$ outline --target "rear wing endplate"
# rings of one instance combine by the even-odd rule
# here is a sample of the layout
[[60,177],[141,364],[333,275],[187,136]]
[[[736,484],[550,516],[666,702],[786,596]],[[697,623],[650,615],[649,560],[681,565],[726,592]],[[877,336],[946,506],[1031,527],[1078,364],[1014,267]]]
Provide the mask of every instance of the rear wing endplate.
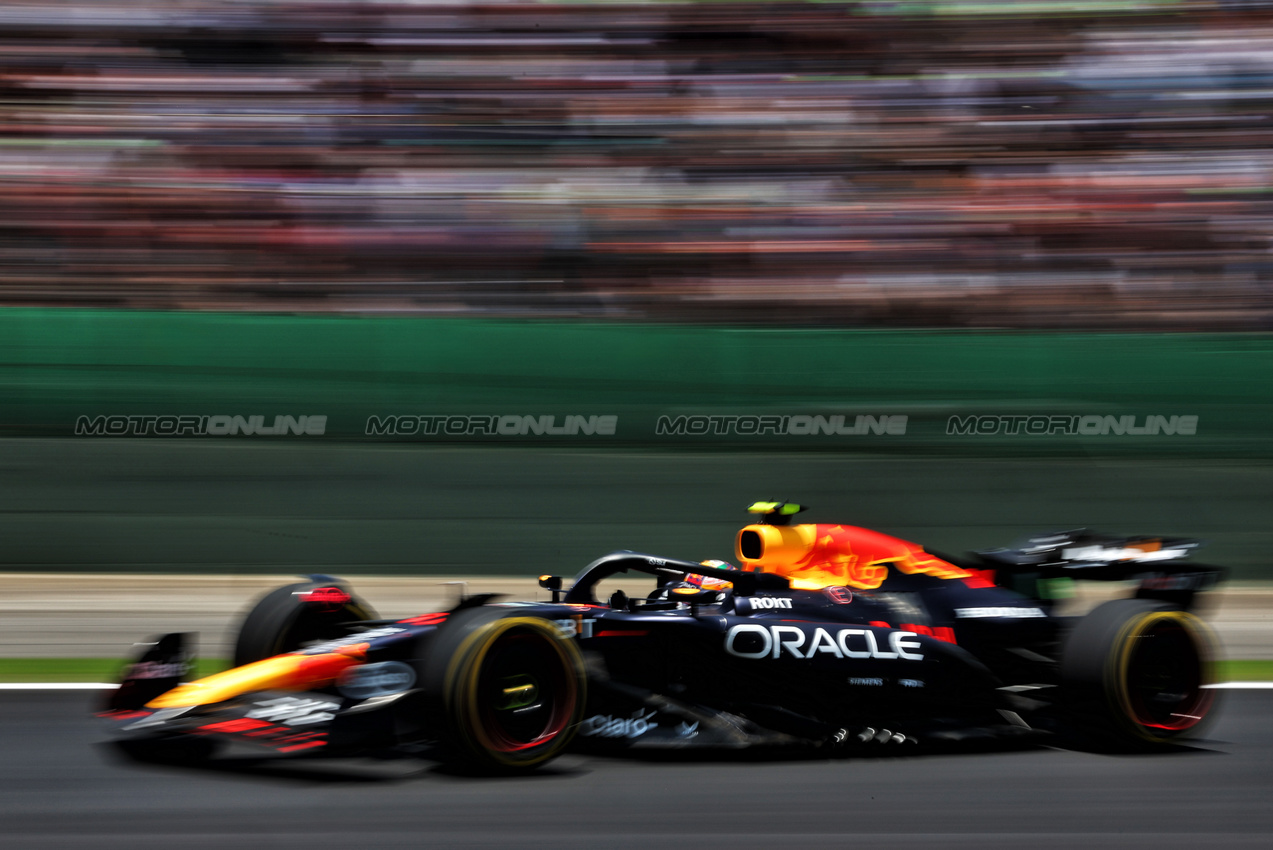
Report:
[[1224,569],[1186,560],[1203,542],[1195,539],[1151,537],[1115,537],[1080,529],[1034,537],[1014,547],[975,552],[984,567],[994,570],[997,584],[1040,598],[1047,596],[1038,585],[1056,579],[1070,579],[1104,581],[1139,581],[1136,597],[1162,600],[1188,608],[1197,592],[1212,589],[1224,578]]

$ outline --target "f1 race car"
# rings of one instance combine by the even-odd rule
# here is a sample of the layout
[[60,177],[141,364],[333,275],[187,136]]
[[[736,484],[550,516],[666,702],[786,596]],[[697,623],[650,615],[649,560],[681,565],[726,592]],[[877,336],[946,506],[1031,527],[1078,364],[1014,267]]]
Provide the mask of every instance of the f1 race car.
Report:
[[[1222,570],[1185,561],[1198,541],[1163,538],[1113,538],[1078,530],[1034,538],[1019,546],[954,559],[886,534],[847,525],[790,523],[800,506],[767,501],[750,507],[760,517],[736,536],[737,568],[619,551],[589,563],[567,588],[558,576],[541,576],[552,602],[498,602],[488,595],[467,598],[450,610],[398,620],[381,620],[343,581],[324,575],[274,590],[255,604],[238,633],[233,669],[186,683],[191,661],[187,636],[172,633],[156,640],[130,668],[102,712],[121,748],[140,759],[202,758],[226,741],[251,745],[284,755],[417,753],[480,771],[519,771],[542,765],[573,744],[595,748],[740,748],[768,745],[844,748],[1005,735],[1051,735],[1063,743],[1081,738],[1121,748],[1162,746],[1198,729],[1212,707],[1210,632],[1190,610],[1197,592],[1214,586]],[[1055,616],[1049,587],[1072,579],[1137,580],[1135,597],[1106,602],[1079,619]],[[622,574],[645,574],[654,591],[630,596],[621,589],[598,599],[599,583]]]

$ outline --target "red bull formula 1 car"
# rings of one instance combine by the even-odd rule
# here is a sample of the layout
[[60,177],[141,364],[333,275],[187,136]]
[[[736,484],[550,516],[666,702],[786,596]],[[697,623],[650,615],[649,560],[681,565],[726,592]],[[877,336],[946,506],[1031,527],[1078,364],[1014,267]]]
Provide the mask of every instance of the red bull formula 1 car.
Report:
[[[172,633],[148,645],[102,712],[120,748],[141,759],[208,757],[221,744],[250,745],[283,755],[419,753],[481,771],[519,771],[542,765],[573,744],[597,749],[795,747],[843,748],[1035,734],[1123,747],[1159,747],[1197,730],[1212,706],[1210,632],[1190,610],[1196,592],[1214,586],[1222,571],[1183,560],[1198,542],[1164,538],[1110,538],[1079,530],[1034,538],[1021,546],[955,559],[869,529],[833,524],[791,524],[799,505],[771,501],[751,506],[761,520],[742,529],[735,540],[739,568],[618,551],[589,564],[566,589],[559,577],[541,576],[552,602],[497,602],[487,595],[468,598],[450,610],[394,621],[381,620],[340,580],[322,575],[270,592],[249,612],[239,632],[233,668],[196,681],[184,681],[191,661],[187,636]],[[1071,579],[1138,580],[1134,598],[1105,602],[1080,619],[1054,616],[1049,586]],[[629,597],[622,589],[598,599],[599,582],[626,573],[653,577],[653,592]]]

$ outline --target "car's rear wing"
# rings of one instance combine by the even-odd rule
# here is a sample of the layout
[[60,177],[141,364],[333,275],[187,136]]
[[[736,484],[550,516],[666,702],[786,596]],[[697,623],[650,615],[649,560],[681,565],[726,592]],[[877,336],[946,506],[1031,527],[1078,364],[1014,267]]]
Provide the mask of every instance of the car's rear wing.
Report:
[[995,571],[995,583],[1041,599],[1049,598],[1048,582],[1057,579],[1077,579],[1107,581],[1140,581],[1136,593],[1137,598],[1159,599],[1188,608],[1196,593],[1214,587],[1224,576],[1223,568],[1200,564],[1187,560],[1203,541],[1185,538],[1141,537],[1119,537],[1100,534],[1085,528],[1033,537],[1013,547],[974,552],[984,568]]

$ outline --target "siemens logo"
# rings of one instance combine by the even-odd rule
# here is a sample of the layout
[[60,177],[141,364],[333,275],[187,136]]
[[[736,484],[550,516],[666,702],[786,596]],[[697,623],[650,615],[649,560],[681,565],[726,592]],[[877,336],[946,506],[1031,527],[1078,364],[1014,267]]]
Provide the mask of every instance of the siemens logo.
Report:
[[956,618],[1011,618],[1015,619],[1030,618],[1043,618],[1047,616],[1042,609],[1035,607],[978,607],[974,608],[959,608],[955,609]]

